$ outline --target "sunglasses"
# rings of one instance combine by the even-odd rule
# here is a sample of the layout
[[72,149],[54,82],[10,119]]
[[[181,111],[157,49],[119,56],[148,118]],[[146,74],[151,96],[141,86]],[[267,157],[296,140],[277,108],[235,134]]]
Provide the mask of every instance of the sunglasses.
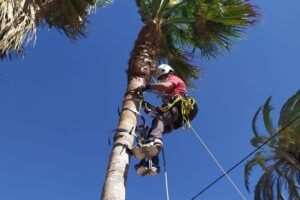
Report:
[[157,79],[160,80],[166,79],[169,75],[169,73],[165,74],[164,74],[158,77]]

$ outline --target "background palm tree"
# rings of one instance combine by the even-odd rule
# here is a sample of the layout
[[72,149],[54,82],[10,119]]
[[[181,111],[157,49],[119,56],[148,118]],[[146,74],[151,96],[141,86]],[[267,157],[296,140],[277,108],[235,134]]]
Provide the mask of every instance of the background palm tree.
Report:
[[[255,191],[255,200],[267,200],[276,199],[281,200],[285,199],[284,194],[288,194],[290,200],[300,200],[300,142],[300,120],[298,119],[281,133],[278,138],[276,138],[271,141],[257,153],[253,159],[247,162],[245,166],[245,182],[247,190],[249,191],[249,180],[251,171],[255,166],[259,166],[264,172],[256,184]],[[274,127],[271,118],[270,113],[273,109],[270,105],[271,97],[265,102],[264,106],[260,107],[253,118],[253,128],[254,138],[250,141],[254,147],[257,147],[268,140],[268,138],[276,134],[276,131],[288,125],[292,121],[300,117],[300,90],[295,95],[290,98],[284,105],[281,110],[277,128]],[[256,126],[257,117],[261,111],[263,115],[264,124],[269,136],[264,136],[258,133]]]
[[126,182],[130,158],[130,152],[126,150],[132,148],[134,137],[127,132],[134,131],[137,123],[137,113],[141,106],[141,102],[133,91],[138,87],[148,83],[157,63],[162,62],[168,62],[189,87],[196,87],[191,80],[199,78],[199,66],[196,66],[191,62],[194,55],[197,54],[207,58],[216,58],[222,51],[231,49],[233,39],[240,39],[242,31],[252,24],[256,22],[258,15],[254,8],[248,1],[232,0],[184,0],[180,1],[162,0],[135,0],[144,25],[141,30],[136,41],[129,60],[127,73],[128,77],[128,85],[126,91],[119,124],[115,136],[115,142],[112,151],[105,181],[102,192],[102,199],[125,199],[125,194]]
[[11,58],[15,55],[24,55],[24,47],[31,42],[35,42],[36,37],[37,27],[43,27],[46,25],[50,28],[54,27],[60,32],[64,33],[73,41],[80,37],[86,36],[87,32],[86,27],[87,19],[91,11],[95,10],[98,7],[104,6],[110,0],[31,0],[0,0],[0,60],[7,57]]

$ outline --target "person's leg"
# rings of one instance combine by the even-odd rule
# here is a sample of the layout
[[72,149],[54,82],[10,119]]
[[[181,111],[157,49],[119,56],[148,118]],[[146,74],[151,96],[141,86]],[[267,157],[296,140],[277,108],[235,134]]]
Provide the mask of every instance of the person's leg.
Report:
[[149,132],[148,139],[143,146],[144,149],[147,153],[150,158],[156,156],[160,151],[163,146],[163,144],[162,140],[165,130],[164,132],[164,127],[169,124],[172,124],[174,115],[172,113],[170,109],[169,111],[162,113],[162,115],[157,118],[154,119],[152,123],[152,126]]
[[136,145],[132,150],[133,154],[137,157],[137,159],[141,160],[145,158],[151,158],[156,156],[160,151],[163,146],[163,141],[162,143],[163,134],[167,131],[163,130],[166,125],[172,125],[173,120],[174,122],[174,117],[178,117],[177,116],[173,114],[175,113],[170,111],[173,111],[170,109],[169,111],[165,112],[160,116],[154,119],[153,119],[151,128],[149,131],[148,138],[144,143]]
[[163,121],[159,118],[154,118],[156,119],[153,119],[151,128],[150,128],[147,140],[142,143],[137,144],[132,150],[133,154],[135,155],[138,160],[142,160],[145,158],[150,158],[157,155],[161,149],[163,145],[162,138],[164,129],[164,125]]
[[148,139],[156,138],[161,139],[162,139],[164,130],[164,123],[160,116],[159,118],[157,118],[153,119],[151,129],[149,131]]

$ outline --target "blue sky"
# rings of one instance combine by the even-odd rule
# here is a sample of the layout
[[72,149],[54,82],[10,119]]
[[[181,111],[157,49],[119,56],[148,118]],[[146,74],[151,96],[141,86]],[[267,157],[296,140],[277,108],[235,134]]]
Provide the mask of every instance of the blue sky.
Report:
[[[56,31],[40,30],[35,48],[28,47],[25,59],[17,59],[13,61],[4,61],[0,65],[0,200],[9,200],[26,199],[31,200],[91,200],[99,198],[111,149],[107,141],[110,131],[117,126],[118,118],[116,110],[122,99],[126,84],[126,76],[125,71],[130,52],[141,25],[134,1],[117,1],[112,5],[97,12],[91,19],[92,23],[89,27],[90,36],[86,39],[81,40],[75,45]],[[300,2],[295,0],[285,1],[255,1],[262,13],[261,21],[246,32],[247,38],[237,42],[232,51],[221,56],[216,60],[199,62],[204,68],[203,83],[197,82],[198,90],[189,92],[197,99],[199,106],[199,114],[192,124],[225,168],[229,168],[253,149],[249,142],[252,137],[251,120],[256,110],[266,99],[269,95],[273,95],[274,119],[277,119],[280,108],[287,99],[299,89],[300,82],[299,53],[299,12]],[[209,183],[221,173],[212,160],[190,131],[177,131],[164,138],[169,177],[170,197],[175,200],[189,199]],[[164,182],[163,174],[153,177],[141,177],[134,172],[133,165],[138,162],[132,158],[127,185],[127,199],[165,199]],[[223,179],[199,198],[204,200],[241,199],[227,180]],[[253,194],[248,194],[244,188],[243,165],[231,173],[232,178],[248,199],[253,198]],[[253,172],[252,184],[259,173],[259,169]],[[260,132],[265,130],[260,126]]]

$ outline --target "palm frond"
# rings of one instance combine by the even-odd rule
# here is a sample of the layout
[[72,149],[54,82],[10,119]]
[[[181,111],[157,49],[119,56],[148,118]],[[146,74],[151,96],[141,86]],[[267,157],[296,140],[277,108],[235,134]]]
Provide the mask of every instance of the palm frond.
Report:
[[249,181],[251,173],[252,170],[254,166],[259,165],[263,168],[265,168],[265,161],[266,161],[261,152],[259,152],[255,154],[254,158],[253,158],[249,161],[247,163],[244,168],[245,185],[246,188],[248,192],[250,192],[249,185]]
[[261,107],[263,106],[259,107],[254,116],[252,120],[252,130],[255,136],[258,137],[259,137],[259,135],[256,125],[258,116],[263,107]]
[[258,15],[254,6],[248,3],[243,3],[239,0],[226,0],[221,2],[218,0],[205,1],[207,0],[197,0],[195,1],[188,1],[182,6],[178,7],[174,13],[170,14],[163,24],[165,26],[177,24],[179,28],[183,29],[182,31],[190,34],[186,36],[189,40],[183,43],[183,45],[188,44],[188,47],[192,49],[199,49],[202,56],[209,58],[211,57],[215,57],[223,51],[231,49],[233,38],[240,39],[243,31],[245,29],[250,25],[256,22]]
[[159,17],[160,19],[165,12],[167,8],[168,9],[175,6],[176,6],[177,8],[178,4],[182,4],[180,3],[185,1],[179,0],[162,0],[162,2],[158,12],[157,15],[158,19]]
[[300,189],[296,187],[296,184],[294,179],[288,178],[286,179],[288,183],[289,195],[289,199],[293,199],[291,200],[295,199],[298,200],[300,199],[300,194],[299,196]]
[[151,10],[150,5],[150,3],[148,1],[144,0],[136,0],[136,4],[139,9],[139,12],[141,16],[141,20],[145,23],[146,22],[151,18],[152,14],[150,8]]
[[285,200],[285,198],[284,197],[281,189],[283,184],[282,178],[283,177],[279,176],[277,178],[277,183],[276,187],[277,193],[277,200]]
[[181,77],[188,87],[192,88],[196,88],[192,80],[196,80],[200,78],[199,71],[200,71],[199,67],[198,67],[194,65],[189,62],[187,56],[184,55],[183,51],[173,51],[168,54],[168,56],[167,54],[169,63],[174,69],[176,74],[180,77]]
[[172,3],[168,3],[171,5],[168,7],[164,10],[163,9],[161,15],[164,15],[161,17],[165,18],[169,18],[168,17],[171,13],[176,12],[176,10],[180,7],[185,5],[187,1],[186,0],[183,0],[179,1],[173,1]]
[[113,1],[111,0],[63,0],[65,1],[57,0],[0,0],[0,60],[7,57],[11,58],[16,55],[23,55],[26,45],[36,40],[36,32],[37,26],[47,24],[51,27],[54,27],[65,34],[74,41],[78,38],[87,34],[86,27],[87,19],[90,13],[98,7],[101,7]]
[[89,2],[92,8],[93,7],[104,7],[114,2],[112,1],[114,0],[90,0]]
[[273,109],[270,104],[270,102],[272,98],[273,97],[269,97],[265,103],[263,107],[263,116],[265,127],[268,132],[271,136],[275,134],[276,132],[274,128],[272,120],[270,114]]
[[171,0],[162,0],[161,3],[160,7],[158,11],[157,16],[159,17],[162,15],[160,14],[164,12],[166,8],[169,4]]
[[256,22],[258,15],[255,7],[247,2],[243,3],[239,0],[225,0],[221,2],[217,0],[136,0],[142,20],[145,23],[151,20],[159,21],[161,28],[161,46],[158,59],[168,63],[174,67],[176,72],[185,82],[190,87],[195,87],[193,80],[200,78],[199,71],[200,66],[196,66],[192,63],[196,50],[200,50],[202,56],[207,58],[211,57],[215,57],[223,50],[227,50],[230,48],[233,38],[241,38],[242,31],[250,25]]
[[[271,98],[272,97],[270,97],[263,106],[259,107],[254,116],[252,122],[252,128],[254,135],[255,136],[251,139],[251,143],[254,147],[258,147],[267,141],[269,138],[265,136],[260,135],[257,129],[256,122],[257,124],[257,119],[261,110],[263,113],[263,117],[265,126],[268,131],[273,131],[271,135],[275,134],[275,131],[273,127],[272,121],[270,117],[270,113],[272,109],[270,105],[269,106]],[[273,147],[277,144],[277,140],[275,139],[274,139],[267,143],[268,146]]]
[[164,0],[152,0],[152,4],[153,10],[152,15],[152,19],[155,19],[158,15],[158,13],[162,3]]
[[0,26],[0,60],[7,57],[11,58],[15,55],[23,55],[24,44],[25,45],[32,41],[35,41],[36,37],[36,28],[35,17],[38,7],[34,2],[28,3],[24,0],[0,0],[0,21],[1,19]]
[[277,160],[281,161],[279,160],[284,160],[285,163],[288,163],[287,167],[294,169],[296,170],[294,171],[300,171],[300,164],[297,159],[297,156],[293,153],[295,152],[290,152],[285,150],[287,149],[279,148],[277,149],[275,149],[277,157],[280,158]]
[[[265,200],[274,199],[275,194],[278,200],[285,200],[284,194],[288,194],[288,199],[295,200],[299,200],[300,186],[300,147],[299,122],[296,123],[287,127],[280,133],[279,138],[270,143],[265,147],[261,149],[257,154],[262,157],[260,163],[257,161],[260,160],[256,156],[245,165],[245,185],[248,191],[249,189],[249,183],[250,173],[253,167],[257,165],[261,166],[263,173],[256,185],[255,190],[255,199],[260,200]],[[300,93],[298,92],[285,103],[281,110],[278,130],[292,121],[285,119],[294,119],[299,113],[298,111],[299,107],[299,97]],[[263,107],[263,116],[265,127],[271,134],[274,133],[275,129],[272,124],[270,113],[272,109],[270,105],[271,98],[268,98]],[[262,110],[259,108],[254,117],[252,123],[255,137],[251,141],[252,145],[256,146],[266,141],[269,138],[259,135],[255,126],[259,112]]]
[[271,170],[267,170],[269,171],[265,171],[265,172],[261,177],[258,182],[255,188],[255,195],[254,199],[256,200],[260,200],[264,199],[265,200],[274,199],[273,184],[274,183],[273,179],[273,175]]
[[81,37],[86,37],[87,33],[86,23],[88,23],[88,17],[91,11],[94,10],[98,6],[103,6],[113,1],[105,0],[100,1],[92,0],[67,0],[63,1],[59,0],[53,0],[51,1],[40,1],[40,6],[41,8],[39,13],[39,19],[43,24],[47,24],[50,28],[54,27],[60,32],[65,33],[70,39],[74,41]]
[[[280,116],[278,125],[279,127],[283,127],[287,124],[291,122],[295,117],[300,116],[300,91],[299,91],[294,95],[285,103],[280,112]],[[298,123],[296,123],[295,127],[300,127],[300,123],[298,120]]]
[[158,55],[158,59],[161,60],[167,60],[170,65],[174,68],[176,74],[185,82],[188,87],[195,88],[193,81],[194,80],[200,79],[200,71],[201,67],[192,64],[191,59],[192,61],[192,56],[187,53],[177,45],[179,44],[172,36],[173,33],[177,31],[177,27],[173,26],[175,27],[166,27],[162,29],[162,36],[161,41],[160,54]]
[[[250,142],[251,142],[252,146],[257,147],[258,147],[267,141],[269,138],[264,136],[256,136],[252,138]],[[273,146],[271,142],[268,143],[269,146]]]

